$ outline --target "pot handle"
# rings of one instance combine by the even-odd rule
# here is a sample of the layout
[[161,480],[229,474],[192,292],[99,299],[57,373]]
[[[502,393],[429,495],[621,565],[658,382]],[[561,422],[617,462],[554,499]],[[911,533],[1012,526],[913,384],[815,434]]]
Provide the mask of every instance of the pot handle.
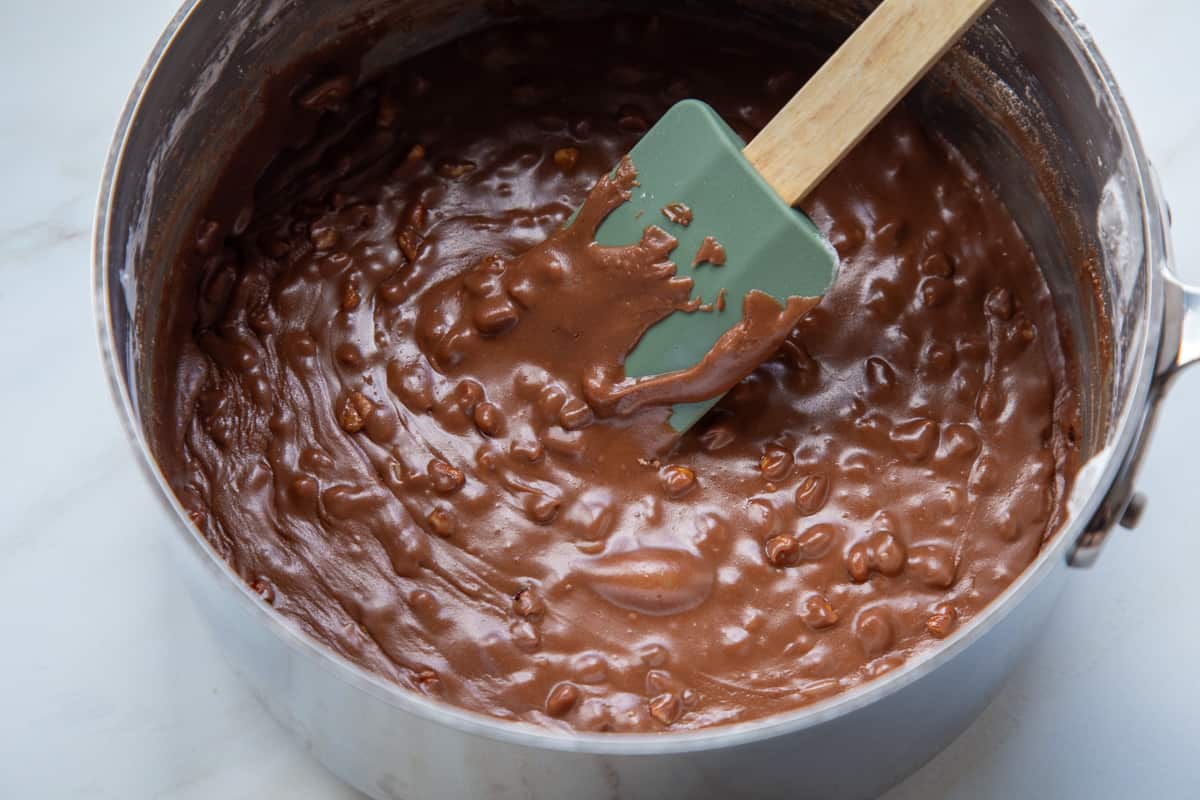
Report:
[[1135,479],[1153,428],[1160,402],[1171,381],[1182,369],[1200,361],[1200,288],[1183,283],[1165,264],[1160,268],[1164,284],[1163,339],[1160,343],[1158,361],[1143,416],[1134,442],[1112,485],[1086,527],[1070,548],[1067,555],[1068,565],[1075,567],[1088,567],[1094,564],[1106,538],[1116,524],[1132,529],[1138,524],[1146,504],[1145,494],[1134,489]]
[[1200,288],[1183,283],[1169,268],[1162,269],[1166,298],[1164,331],[1179,338],[1172,348],[1175,356],[1160,359],[1159,375],[1167,379],[1183,368],[1200,361]]

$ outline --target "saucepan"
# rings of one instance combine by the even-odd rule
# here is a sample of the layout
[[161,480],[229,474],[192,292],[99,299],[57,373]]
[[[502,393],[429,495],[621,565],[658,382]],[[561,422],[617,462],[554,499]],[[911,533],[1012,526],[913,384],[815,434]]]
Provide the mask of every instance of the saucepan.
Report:
[[[952,121],[956,145],[983,172],[1008,205],[1045,271],[1077,358],[1083,415],[1081,450],[1086,460],[1069,500],[1069,520],[1043,547],[1035,562],[982,614],[936,650],[866,685],[812,706],[757,721],[674,735],[570,734],[484,717],[419,696],[362,670],[291,626],[244,585],[192,527],[156,463],[150,364],[161,314],[170,313],[163,286],[202,201],[235,143],[260,112],[259,95],[270,76],[343,36],[370,28],[373,45],[364,55],[364,75],[469,31],[527,14],[594,14],[603,7],[645,12],[639,3],[532,0],[188,0],[162,36],[134,88],[118,127],[102,183],[94,240],[95,298],[104,360],[131,445],[170,515],[182,572],[233,662],[269,710],[335,773],[374,798],[507,798],[866,797],[899,780],[942,749],[985,707],[1037,632],[1073,567],[1091,564],[1113,527],[1135,525],[1144,500],[1133,483],[1159,401],[1178,370],[1200,357],[1200,292],[1182,285],[1171,273],[1168,209],[1122,97],[1098,51],[1068,5],[1056,0],[999,0],[908,100],[926,119]],[[662,0],[655,12],[717,17],[736,35],[738,24],[769,24],[776,35],[832,44],[871,8],[869,2],[822,0]]]

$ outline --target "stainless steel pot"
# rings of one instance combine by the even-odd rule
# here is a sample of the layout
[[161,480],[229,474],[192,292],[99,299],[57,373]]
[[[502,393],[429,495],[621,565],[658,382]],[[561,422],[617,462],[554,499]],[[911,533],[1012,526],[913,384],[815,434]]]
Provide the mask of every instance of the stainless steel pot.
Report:
[[[1175,372],[1200,356],[1200,294],[1172,276],[1167,207],[1117,88],[1089,37],[1066,5],[1055,0],[1001,0],[912,96],[929,117],[955,117],[964,133],[956,143],[1001,192],[1044,267],[1077,352],[1085,399],[1083,451],[1089,459],[1070,499],[1070,520],[1037,559],[987,611],[933,653],[871,683],[815,706],[752,723],[672,735],[571,735],[495,720],[424,699],[367,673],[295,630],[244,586],[190,525],[158,468],[147,433],[148,364],[160,313],[170,313],[162,294],[164,277],[237,134],[257,113],[255,99],[267,75],[351,28],[370,24],[391,32],[365,58],[367,73],[512,12],[511,5],[473,0],[302,2],[298,0],[189,0],[165,32],[137,83],[116,132],[101,190],[94,240],[94,281],[102,349],[129,439],[177,524],[171,533],[195,596],[214,624],[231,658],[270,710],[337,774],[375,798],[501,798],[866,797],[899,780],[944,747],[984,708],[1047,616],[1071,565],[1089,565],[1115,523],[1135,524],[1142,502],[1132,484],[1158,402]],[[813,36],[852,24],[865,10],[850,0],[743,0],[737,3],[682,0],[657,5],[735,22],[764,16],[779,34]],[[585,2],[531,2],[551,13],[577,12]]]

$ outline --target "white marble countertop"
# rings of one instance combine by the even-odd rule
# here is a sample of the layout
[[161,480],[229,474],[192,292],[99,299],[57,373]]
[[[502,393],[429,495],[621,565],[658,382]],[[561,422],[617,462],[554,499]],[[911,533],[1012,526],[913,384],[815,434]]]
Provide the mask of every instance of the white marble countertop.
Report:
[[[121,432],[100,370],[89,292],[89,240],[95,193],[106,148],[127,91],[178,0],[43,1],[36,3],[3,2],[0,48],[4,78],[0,124],[0,359],[7,377],[0,395],[0,700],[0,798],[357,798],[294,744],[237,682],[174,576],[164,546],[165,517],[136,467]],[[1199,370],[1180,379],[1165,407],[1140,483],[1151,499],[1139,530],[1116,532],[1094,570],[1074,572],[1050,628],[987,713],[951,747],[893,792],[887,799],[1053,797],[1058,798],[1195,797],[1200,776],[1200,696],[1195,670],[1200,661],[1200,529],[1195,520],[1200,378]],[[1200,72],[1200,9],[1190,0],[1076,0],[1075,4],[1115,71],[1172,201],[1179,271],[1200,283],[1200,100],[1193,81]]]

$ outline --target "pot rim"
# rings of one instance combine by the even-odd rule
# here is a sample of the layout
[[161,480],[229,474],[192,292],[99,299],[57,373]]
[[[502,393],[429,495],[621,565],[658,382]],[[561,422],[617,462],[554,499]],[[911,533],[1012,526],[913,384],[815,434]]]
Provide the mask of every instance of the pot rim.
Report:
[[514,745],[596,755],[646,756],[695,752],[748,744],[805,730],[853,713],[925,677],[961,653],[1007,616],[1065,557],[1065,551],[1086,526],[1116,476],[1136,437],[1147,404],[1163,325],[1163,278],[1151,225],[1162,220],[1165,206],[1126,104],[1109,69],[1088,32],[1066,0],[1036,0],[1080,58],[1102,97],[1116,112],[1123,149],[1137,166],[1137,188],[1145,252],[1141,269],[1148,273],[1141,326],[1146,328],[1136,352],[1129,354],[1137,382],[1115,421],[1110,442],[1081,469],[1068,502],[1070,518],[1025,570],[974,619],[936,646],[912,656],[893,671],[814,704],[767,717],[692,731],[647,734],[566,732],[529,723],[504,720],[425,697],[362,668],[300,631],[254,593],[213,549],[187,517],[149,448],[126,382],[120,372],[110,299],[115,265],[110,260],[111,217],[129,133],[137,123],[144,95],[175,39],[204,0],[185,0],[154,46],[127,99],[111,143],[100,185],[92,243],[92,293],[101,355],[110,390],[131,448],[163,507],[173,515],[174,527],[211,576],[240,595],[240,605],[286,646],[329,671],[345,683],[403,712],[467,733]]

